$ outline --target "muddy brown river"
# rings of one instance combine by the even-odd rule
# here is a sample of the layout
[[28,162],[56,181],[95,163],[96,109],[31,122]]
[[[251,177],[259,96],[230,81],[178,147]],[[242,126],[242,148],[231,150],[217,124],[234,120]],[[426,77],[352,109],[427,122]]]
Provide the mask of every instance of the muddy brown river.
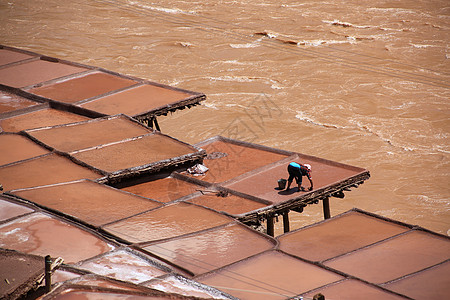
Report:
[[[450,3],[444,0],[354,1],[298,1],[254,0],[218,1],[66,0],[0,0],[0,43],[68,60],[95,66],[206,94],[208,99],[200,106],[159,119],[163,132],[189,143],[196,143],[212,136],[219,135],[316,156],[369,169],[372,176],[367,182],[341,199],[331,199],[331,211],[333,216],[355,207],[446,234],[450,233],[450,182],[449,177],[450,89]],[[303,214],[292,214],[291,228],[296,228],[322,219],[321,206],[315,205],[306,208]]]

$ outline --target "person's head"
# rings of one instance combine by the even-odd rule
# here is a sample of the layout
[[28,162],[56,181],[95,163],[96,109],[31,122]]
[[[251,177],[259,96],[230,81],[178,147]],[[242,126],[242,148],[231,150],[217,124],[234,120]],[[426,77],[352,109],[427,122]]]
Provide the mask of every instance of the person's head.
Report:
[[305,167],[310,171],[311,171],[311,165],[307,164],[304,164]]

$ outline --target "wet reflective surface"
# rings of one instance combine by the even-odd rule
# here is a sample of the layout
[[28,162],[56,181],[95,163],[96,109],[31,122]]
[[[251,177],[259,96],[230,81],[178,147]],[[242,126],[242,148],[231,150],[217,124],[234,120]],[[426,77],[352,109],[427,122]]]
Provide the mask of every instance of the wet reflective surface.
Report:
[[270,251],[230,266],[218,271],[196,279],[201,282],[212,286],[221,287],[225,291],[239,298],[250,299],[284,299],[307,291],[312,288],[343,279],[344,278],[336,274],[275,251]]
[[34,254],[42,256],[50,255],[53,257],[63,257],[66,263],[74,263],[108,251],[113,249],[113,247],[97,237],[72,225],[60,221],[40,213],[35,213],[7,223],[0,225],[0,247],[16,250],[30,254]]
[[236,224],[226,227],[198,234],[191,237],[181,238],[165,242],[158,243],[143,247],[146,250],[170,261],[198,275],[221,267],[231,263],[270,249],[274,246],[275,242],[271,240],[245,228],[241,225]]
[[352,212],[341,216],[332,220],[332,222],[325,222],[294,232],[289,233],[279,237],[280,245],[280,249],[288,253],[314,261],[320,261],[331,258],[390,237],[407,231],[410,228],[370,217],[361,213]]
[[79,181],[79,182],[32,189],[13,191],[13,194],[48,208],[56,210],[68,215],[73,216],[89,224],[96,226],[100,226],[124,218],[155,208],[162,204],[130,194],[121,192],[112,188],[90,181]]
[[364,299],[370,299],[374,300],[381,299],[386,299],[399,300],[405,298],[382,290],[364,283],[353,279],[347,279],[341,282],[327,286],[327,287],[316,290],[312,293],[308,293],[304,295],[305,299],[311,298],[318,293],[329,296],[330,299],[341,299],[356,300],[361,298],[361,295],[364,295]]
[[109,225],[105,226],[104,229],[126,240],[133,242],[142,242],[156,240],[173,237],[206,229],[232,222],[232,219],[206,209],[185,203],[178,203],[176,204],[167,206]]
[[33,106],[38,105],[38,103],[34,102],[22,97],[9,93],[5,91],[0,91],[0,113],[4,113],[16,110]]
[[[450,261],[445,263],[424,271],[419,274],[417,274],[383,285],[387,288],[394,291],[408,296],[417,299],[425,298],[430,299],[441,299],[446,297],[450,291],[450,280],[448,275],[450,271]],[[427,282],[429,286],[428,290],[421,289],[420,287],[422,282]]]
[[30,208],[4,200],[0,200],[0,221],[4,221],[14,217],[33,212],[34,210]]
[[120,280],[127,281],[137,284],[138,283],[144,282],[167,273],[149,262],[124,250],[120,250],[116,252],[109,253],[99,258],[85,262],[80,265],[81,268],[88,270],[96,274],[107,276]]
[[448,239],[430,235],[420,231],[411,231],[402,235],[370,247],[365,248],[350,254],[325,262],[326,265],[339,270],[356,275],[356,276],[374,283],[383,283],[422,269],[426,266],[430,266],[442,262],[447,259],[450,252],[450,244]]

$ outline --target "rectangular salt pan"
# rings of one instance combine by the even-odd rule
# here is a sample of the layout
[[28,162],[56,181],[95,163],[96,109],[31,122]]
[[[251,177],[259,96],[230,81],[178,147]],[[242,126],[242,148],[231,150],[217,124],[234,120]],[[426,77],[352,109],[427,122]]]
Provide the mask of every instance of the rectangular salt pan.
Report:
[[94,167],[107,172],[115,172],[136,167],[149,165],[161,161],[172,159],[197,152],[197,150],[191,146],[177,141],[161,134],[150,134],[135,139],[98,148],[72,153],[74,157]]
[[217,228],[192,235],[171,240],[152,244],[142,248],[154,254],[182,267],[196,275],[202,274],[217,269],[226,265],[246,258],[264,251],[272,249],[275,245],[275,241],[256,232],[249,229],[242,225],[236,223],[228,226]]
[[201,176],[199,179],[212,183],[224,182],[247,172],[277,161],[282,160],[290,155],[265,150],[248,146],[244,144],[241,145],[233,143],[221,138],[216,138],[209,141],[202,142],[196,145],[207,151],[207,155],[204,160],[204,163],[209,169],[205,176]]
[[97,179],[103,177],[102,175],[91,170],[83,167],[74,163],[68,159],[53,153],[52,154],[46,155],[6,166],[0,167],[0,177],[5,190],[10,190],[33,187],[52,184],[72,181],[82,179]]
[[0,126],[2,131],[11,132],[18,132],[24,130],[42,127],[59,125],[89,120],[89,118],[87,117],[64,111],[62,111],[50,108],[46,108],[40,110],[26,113],[4,119],[0,119]]
[[15,88],[22,88],[28,86],[33,85],[54,79],[65,76],[85,71],[88,69],[72,65],[56,62],[52,62],[44,60],[35,60],[33,61],[11,66],[0,69],[0,83]]
[[0,134],[0,165],[3,165],[34,157],[42,155],[49,153],[49,151],[33,142],[25,137],[20,135],[10,134]]
[[131,116],[135,116],[155,111],[159,108],[169,106],[173,103],[179,102],[189,98],[196,94],[186,92],[167,87],[163,87],[155,85],[146,84],[129,89],[100,98],[86,103],[80,104],[81,107],[108,115],[113,115],[121,113]]
[[332,258],[396,235],[408,231],[408,227],[389,222],[357,212],[349,212],[331,219],[278,237],[280,244],[280,249],[293,255],[314,261],[320,261]]
[[144,242],[169,238],[199,231],[211,228],[232,222],[232,219],[201,207],[186,203],[181,202],[174,204],[165,206],[140,215],[102,227],[107,231],[124,239],[133,243]]
[[12,191],[11,193],[18,196],[48,208],[56,210],[95,226],[99,226],[144,212],[157,207],[162,204],[146,199],[100,184],[86,180],[75,182],[50,186],[29,189]]
[[92,120],[75,124],[55,126],[50,128],[46,128],[26,131],[27,133],[44,144],[60,151],[66,152],[70,152],[119,141],[147,134],[153,131],[123,115],[119,116]]
[[90,98],[127,87],[137,83],[136,81],[107,73],[95,72],[78,77],[70,78],[63,81],[49,84],[28,90],[28,92],[53,100],[69,103],[73,103]]
[[114,247],[91,233],[42,213],[35,213],[20,218],[11,222],[0,225],[0,245],[1,247],[15,250],[30,254],[34,254],[43,256],[50,255],[53,257],[62,257],[65,263],[74,263],[103,253],[112,250]]
[[331,260],[324,263],[326,265],[363,279],[373,283],[383,283],[421,270],[425,268],[444,261],[449,258],[450,248],[450,243],[449,239],[433,235],[422,231],[414,230],[383,242],[378,243],[374,245]]

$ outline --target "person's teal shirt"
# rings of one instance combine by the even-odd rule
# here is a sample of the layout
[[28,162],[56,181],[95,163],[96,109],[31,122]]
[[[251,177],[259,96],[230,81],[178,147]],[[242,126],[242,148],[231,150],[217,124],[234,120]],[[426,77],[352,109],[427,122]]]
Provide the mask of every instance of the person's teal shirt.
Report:
[[290,165],[297,168],[301,169],[301,167],[298,163],[294,162],[291,162]]

